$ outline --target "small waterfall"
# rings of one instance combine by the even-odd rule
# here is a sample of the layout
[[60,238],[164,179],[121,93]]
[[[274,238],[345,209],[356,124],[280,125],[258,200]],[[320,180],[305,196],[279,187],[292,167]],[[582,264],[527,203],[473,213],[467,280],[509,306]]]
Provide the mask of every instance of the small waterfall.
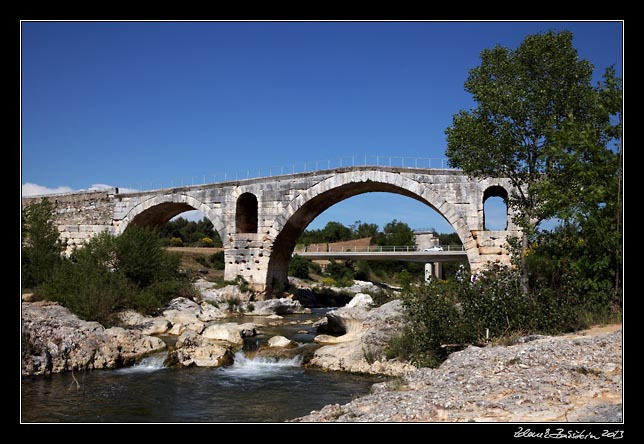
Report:
[[126,373],[149,372],[156,371],[165,368],[164,363],[167,356],[167,352],[160,352],[146,357],[137,363],[130,367],[123,368],[116,371],[122,373]]
[[245,377],[256,377],[264,375],[269,375],[282,372],[295,367],[300,367],[302,359],[300,355],[289,359],[282,359],[267,357],[259,357],[249,358],[242,350],[234,354],[234,362],[232,366],[220,369],[230,376]]

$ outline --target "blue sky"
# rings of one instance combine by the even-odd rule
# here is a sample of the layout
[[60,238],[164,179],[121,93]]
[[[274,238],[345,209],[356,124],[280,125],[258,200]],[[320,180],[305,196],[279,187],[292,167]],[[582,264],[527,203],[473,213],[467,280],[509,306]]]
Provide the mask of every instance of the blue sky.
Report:
[[[444,132],[456,112],[475,106],[463,87],[469,69],[478,65],[480,52],[497,44],[516,48],[528,34],[563,29],[571,30],[580,56],[595,64],[597,80],[605,68],[613,63],[622,76],[623,30],[622,22],[23,22],[21,26],[22,134],[21,161],[23,195],[115,186],[140,189],[195,183],[250,173],[308,168],[357,156],[407,156],[411,158],[444,158],[446,140]],[[318,229],[332,219],[349,225],[356,220],[383,225],[395,218],[415,228],[433,227],[446,233],[453,230],[436,212],[414,200],[390,194],[372,193],[345,200],[320,215],[309,227]]]

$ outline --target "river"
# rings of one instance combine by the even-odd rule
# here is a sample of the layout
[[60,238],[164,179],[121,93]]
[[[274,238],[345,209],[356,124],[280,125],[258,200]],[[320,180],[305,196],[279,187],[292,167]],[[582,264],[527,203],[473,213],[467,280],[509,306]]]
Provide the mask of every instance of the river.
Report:
[[[307,414],[328,404],[349,402],[353,397],[368,393],[372,384],[383,379],[375,377],[323,371],[302,367],[299,355],[289,360],[255,356],[251,350],[237,352],[233,365],[220,368],[167,368],[163,366],[165,352],[146,358],[133,367],[111,370],[102,370],[23,378],[21,386],[21,409],[23,422],[159,423],[174,422],[280,422]],[[270,326],[266,318],[239,318],[236,322],[257,322],[260,335],[247,343],[250,349],[265,342],[271,335],[280,334],[303,344],[311,343],[313,336],[310,321],[320,319],[324,311],[316,308],[311,315],[284,315],[284,325]]]

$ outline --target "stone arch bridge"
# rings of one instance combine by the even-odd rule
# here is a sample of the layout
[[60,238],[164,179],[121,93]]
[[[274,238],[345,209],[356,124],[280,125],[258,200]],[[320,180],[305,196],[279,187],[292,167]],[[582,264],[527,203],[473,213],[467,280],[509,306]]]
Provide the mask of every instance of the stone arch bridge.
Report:
[[[512,188],[507,179],[493,178],[478,180],[471,179],[456,169],[426,169],[374,166],[352,166],[311,172],[137,192],[119,193],[117,188],[108,191],[80,192],[46,196],[56,207],[56,221],[59,230],[69,249],[79,246],[101,231],[120,234],[131,224],[142,226],[158,226],[184,211],[199,209],[212,222],[222,239],[225,253],[225,278],[231,280],[239,275],[244,277],[256,291],[269,293],[274,285],[286,282],[289,261],[298,238],[312,220],[329,207],[352,196],[370,192],[390,192],[414,198],[434,209],[451,224],[463,243],[472,270],[477,271],[490,262],[510,263],[506,239],[520,234],[508,213],[506,230],[485,231],[484,201],[489,197],[498,196],[506,199]],[[22,205],[41,200],[43,196],[22,198]],[[392,216],[398,216],[392,207]]]

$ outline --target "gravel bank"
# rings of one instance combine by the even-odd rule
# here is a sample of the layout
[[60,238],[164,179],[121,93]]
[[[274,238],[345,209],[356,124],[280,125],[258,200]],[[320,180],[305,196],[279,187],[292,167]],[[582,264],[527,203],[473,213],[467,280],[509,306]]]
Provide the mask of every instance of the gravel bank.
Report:
[[471,347],[455,353],[437,369],[420,368],[387,382],[373,385],[371,394],[354,400],[346,405],[329,405],[293,422],[551,422],[622,422],[622,326],[612,326],[579,333],[553,337],[530,337],[528,342],[510,346]]

